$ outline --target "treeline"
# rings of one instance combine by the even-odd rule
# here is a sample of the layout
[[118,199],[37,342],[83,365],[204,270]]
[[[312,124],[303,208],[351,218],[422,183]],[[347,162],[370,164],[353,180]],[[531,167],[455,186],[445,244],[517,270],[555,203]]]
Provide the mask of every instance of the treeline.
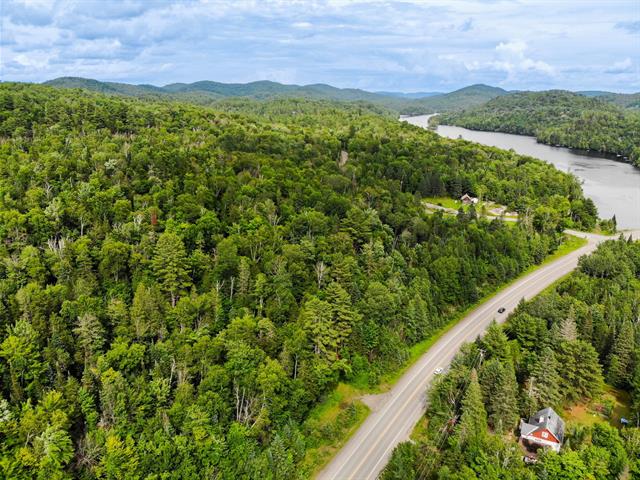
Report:
[[589,97],[565,91],[554,90],[542,92],[522,92],[496,98],[480,106],[463,111],[442,114],[437,120],[444,124],[451,124],[477,130],[495,131],[534,136],[543,143],[619,155],[635,165],[640,167],[640,113],[632,109],[624,109],[597,97]]
[[[621,239],[604,243],[590,256],[581,258],[578,269],[554,288],[519,306],[503,327],[493,324],[484,337],[466,346],[453,362],[450,370],[433,384],[429,393],[428,422],[427,433],[420,442],[403,444],[397,448],[383,476],[385,480],[423,478],[452,479],[516,479],[603,480],[621,478],[640,478],[640,275],[640,243]],[[631,393],[631,412],[630,425],[619,430],[607,423],[567,424],[562,453],[545,452],[534,465],[527,465],[522,461],[523,451],[515,443],[519,418],[527,418],[539,409],[551,406],[562,416],[563,407],[598,397],[605,383]]]
[[[185,104],[144,102],[30,85],[1,84],[0,93],[0,473],[5,478],[245,478],[288,479],[306,476],[298,467],[312,433],[302,426],[310,409],[340,380],[368,376],[371,382],[406,359],[409,346],[429,336],[455,313],[551,253],[559,245],[563,224],[590,226],[597,215],[575,179],[538,160],[447,139],[353,106],[342,108],[320,102],[282,101],[230,114]],[[425,214],[420,197],[438,192],[453,195],[479,192],[522,211],[547,210],[516,226],[479,218],[471,213],[454,218]]]

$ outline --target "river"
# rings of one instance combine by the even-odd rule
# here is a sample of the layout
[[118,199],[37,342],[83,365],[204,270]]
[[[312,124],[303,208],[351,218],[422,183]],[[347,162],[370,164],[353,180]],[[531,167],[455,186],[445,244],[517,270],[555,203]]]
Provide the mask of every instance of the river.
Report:
[[[560,170],[572,173],[581,180],[584,193],[593,200],[597,207],[601,218],[611,218],[615,213],[618,227],[622,229],[640,229],[640,169],[629,164],[585,152],[538,143],[534,137],[494,132],[477,131],[454,126],[439,125],[436,132],[443,136],[455,139],[460,138],[486,145],[507,149],[512,149],[517,153],[534,157],[550,162]],[[422,115],[401,119],[415,125],[427,128],[429,118],[433,115]]]

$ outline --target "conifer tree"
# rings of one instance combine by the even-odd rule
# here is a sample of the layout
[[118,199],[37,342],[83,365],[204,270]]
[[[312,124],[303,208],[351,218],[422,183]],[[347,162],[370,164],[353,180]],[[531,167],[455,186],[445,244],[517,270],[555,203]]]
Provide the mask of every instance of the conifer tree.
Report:
[[478,447],[482,444],[486,435],[487,425],[487,414],[482,399],[482,394],[478,380],[477,372],[474,368],[470,373],[470,381],[462,401],[461,414],[460,420],[458,424],[456,438],[459,447],[469,446]]
[[561,377],[561,387],[565,397],[569,400],[576,401],[582,398],[591,398],[601,390],[603,384],[602,369],[598,360],[598,355],[592,345],[582,341],[576,341],[570,342],[562,341],[558,348],[557,355],[560,366],[559,373]]
[[575,318],[575,312],[573,306],[571,306],[567,318],[563,319],[560,325],[560,331],[559,333],[561,338],[568,341],[572,341],[577,340],[578,336]]
[[164,232],[159,238],[157,243],[153,260],[154,271],[163,291],[169,294],[172,306],[175,307],[177,301],[182,292],[192,284],[187,271],[187,257],[182,240],[175,233],[169,232]]
[[94,315],[90,313],[86,313],[78,317],[77,322],[77,326],[73,329],[79,339],[79,345],[83,348],[84,354],[85,370],[87,369],[93,357],[101,348],[104,342],[104,329],[98,318]]
[[515,371],[512,362],[507,361],[502,368],[496,384],[489,398],[487,410],[489,414],[489,420],[495,431],[501,433],[508,431],[515,427],[518,417],[517,392],[517,381],[515,375]]
[[635,342],[634,339],[634,328],[630,321],[624,321],[621,326],[619,331],[615,338],[609,360],[609,367],[607,377],[608,383],[617,387],[626,387],[631,381],[633,373],[633,354]]
[[506,359],[508,356],[508,339],[503,330],[494,320],[488,328],[486,333],[482,339],[482,347],[485,351],[487,358],[497,358]]
[[544,408],[549,406],[553,407],[559,405],[561,398],[561,394],[560,387],[561,379],[558,373],[558,363],[552,350],[548,346],[538,353],[530,375],[525,387],[525,395],[531,399],[531,413],[537,409]]
[[351,305],[351,298],[341,285],[336,282],[332,282],[327,288],[326,299],[331,306],[333,325],[337,335],[337,347],[344,345],[351,333],[353,327],[360,322],[361,316]]

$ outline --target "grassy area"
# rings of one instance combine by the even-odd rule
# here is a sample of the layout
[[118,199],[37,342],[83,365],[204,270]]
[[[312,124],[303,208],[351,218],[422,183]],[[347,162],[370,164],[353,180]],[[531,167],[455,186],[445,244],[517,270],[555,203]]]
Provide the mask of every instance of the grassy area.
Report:
[[410,439],[415,442],[424,442],[428,440],[428,425],[429,423],[426,415],[423,415],[418,422],[414,428],[410,436]]
[[606,385],[604,391],[600,397],[587,403],[578,404],[564,410],[563,416],[566,421],[572,423],[577,423],[585,425],[592,425],[598,423],[609,423],[613,426],[620,428],[621,426],[620,420],[622,417],[629,419],[631,415],[629,393]]
[[456,199],[448,197],[423,197],[423,201],[444,207],[453,209],[458,210],[462,206],[462,202]]
[[[579,237],[572,235],[565,234],[565,240],[556,251],[551,255],[545,258],[541,265],[541,266],[549,263],[557,259],[566,255],[571,252],[576,250],[584,246],[588,243],[587,239]],[[536,269],[535,265],[533,268]]]
[[[311,477],[316,475],[348,440],[367,417],[370,409],[359,400],[364,394],[387,392],[405,372],[445,334],[470,312],[516,282],[524,276],[553,261],[585,245],[588,240],[566,234],[566,239],[554,254],[550,255],[539,265],[532,266],[519,276],[486,295],[473,305],[464,310],[454,313],[448,322],[427,339],[410,347],[408,359],[400,368],[381,376],[379,382],[372,386],[368,384],[367,377],[357,378],[348,383],[341,382],[325,399],[314,408],[305,424],[305,430],[311,433],[312,447],[308,449],[303,464],[304,471]],[[349,416],[348,421],[344,421],[344,412],[350,410],[354,412],[355,408],[355,413]]]
[[340,383],[327,397],[324,401],[316,406],[310,413],[309,418],[305,421],[304,428],[310,439],[312,446],[307,451],[301,466],[308,479],[316,476],[321,469],[349,439],[357,430],[370,412],[369,408],[357,398],[364,392],[350,384]]

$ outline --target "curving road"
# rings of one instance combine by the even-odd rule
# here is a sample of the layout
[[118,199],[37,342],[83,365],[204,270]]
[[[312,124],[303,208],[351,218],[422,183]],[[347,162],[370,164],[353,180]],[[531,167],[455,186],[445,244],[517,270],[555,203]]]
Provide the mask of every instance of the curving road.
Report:
[[[434,344],[404,375],[385,397],[386,401],[376,411],[372,412],[359,429],[318,476],[318,480],[374,480],[384,467],[396,445],[409,439],[410,434],[425,410],[427,388],[435,368],[446,368],[463,343],[472,341],[484,331],[493,320],[503,322],[516,307],[522,298],[530,299],[550,285],[573,270],[577,265],[579,257],[594,250],[598,243],[610,237],[579,232],[567,232],[587,238],[588,244],[540,268],[511,285],[489,300],[476,308]],[[496,311],[502,306],[507,310],[501,314]],[[634,238],[638,238],[638,232],[634,232]]]

